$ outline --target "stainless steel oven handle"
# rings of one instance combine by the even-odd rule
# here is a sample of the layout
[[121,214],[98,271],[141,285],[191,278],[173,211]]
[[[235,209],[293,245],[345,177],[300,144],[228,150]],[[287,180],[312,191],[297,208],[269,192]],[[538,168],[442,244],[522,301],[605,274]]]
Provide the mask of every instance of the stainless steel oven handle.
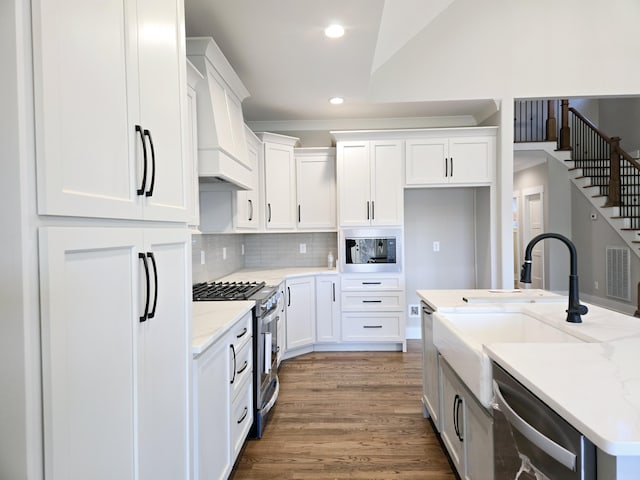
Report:
[[273,392],[269,401],[263,406],[261,410],[263,415],[264,415],[269,412],[275,403],[279,394],[279,380],[276,379],[276,383],[275,388]]
[[507,421],[526,438],[556,461],[572,471],[576,471],[576,455],[547,437],[534,428],[518,415],[505,400],[495,379],[493,382],[493,389],[498,409],[503,413]]

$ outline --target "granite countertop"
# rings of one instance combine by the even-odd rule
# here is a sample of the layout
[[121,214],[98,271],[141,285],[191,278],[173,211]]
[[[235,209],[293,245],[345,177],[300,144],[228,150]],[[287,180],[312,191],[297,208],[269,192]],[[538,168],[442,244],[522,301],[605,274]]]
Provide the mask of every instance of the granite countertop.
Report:
[[192,353],[194,357],[198,356],[217,340],[221,337],[239,320],[254,307],[254,301],[199,301],[192,303]]
[[640,456],[640,319],[592,305],[580,324],[570,324],[565,321],[566,297],[558,296],[565,301],[547,301],[523,303],[468,304],[461,297],[487,295],[489,290],[421,290],[417,295],[441,314],[472,308],[487,308],[520,309],[582,340],[586,343],[490,343],[483,346],[485,353],[503,367],[526,387],[582,433],[600,449],[613,456]]

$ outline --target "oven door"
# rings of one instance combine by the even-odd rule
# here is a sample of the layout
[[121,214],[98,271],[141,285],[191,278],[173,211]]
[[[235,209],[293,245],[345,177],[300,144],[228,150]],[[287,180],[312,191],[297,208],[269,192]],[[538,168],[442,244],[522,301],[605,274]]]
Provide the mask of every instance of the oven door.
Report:
[[263,316],[261,320],[261,327],[259,340],[261,344],[259,349],[260,387],[262,400],[265,401],[264,395],[267,388],[272,379],[276,376],[277,370],[277,344],[278,312],[277,308],[273,308],[270,312]]

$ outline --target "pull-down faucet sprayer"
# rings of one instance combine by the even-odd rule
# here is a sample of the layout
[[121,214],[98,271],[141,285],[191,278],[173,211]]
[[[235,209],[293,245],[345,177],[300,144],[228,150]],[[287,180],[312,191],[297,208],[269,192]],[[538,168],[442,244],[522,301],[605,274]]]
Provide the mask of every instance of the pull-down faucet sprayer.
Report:
[[546,238],[554,238],[560,240],[568,247],[570,254],[570,267],[569,284],[567,316],[566,321],[573,323],[582,323],[581,316],[587,313],[588,309],[585,305],[581,305],[579,299],[578,279],[577,270],[577,254],[574,244],[567,238],[559,234],[551,233],[543,233],[533,238],[528,244],[525,251],[525,256],[521,271],[520,282],[530,284],[531,282],[531,267],[532,249],[538,242]]

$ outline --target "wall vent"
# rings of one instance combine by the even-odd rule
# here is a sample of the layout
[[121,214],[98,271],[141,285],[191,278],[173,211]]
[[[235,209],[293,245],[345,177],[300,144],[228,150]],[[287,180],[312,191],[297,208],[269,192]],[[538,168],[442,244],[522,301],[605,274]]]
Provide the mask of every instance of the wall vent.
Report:
[[628,248],[616,247],[608,247],[606,249],[606,268],[607,296],[618,299],[630,301],[630,252]]

